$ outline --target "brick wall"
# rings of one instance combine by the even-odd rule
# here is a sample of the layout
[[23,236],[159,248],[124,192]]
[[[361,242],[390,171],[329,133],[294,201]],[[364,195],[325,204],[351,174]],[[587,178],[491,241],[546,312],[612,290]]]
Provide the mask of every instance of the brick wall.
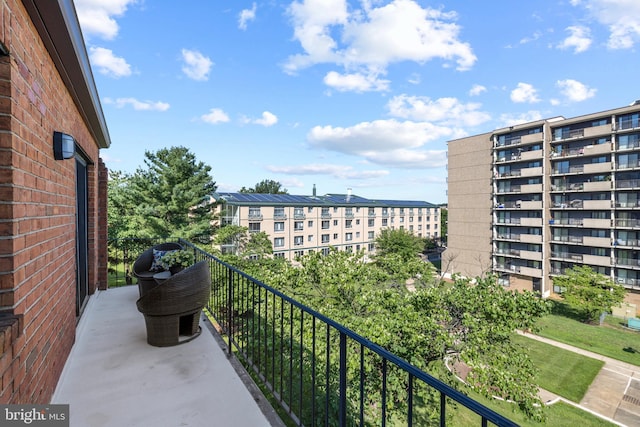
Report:
[[2,6],[1,41],[9,49],[9,56],[0,57],[0,232],[0,314],[10,325],[0,325],[0,377],[0,403],[48,403],[74,341],[76,320],[75,303],[76,288],[75,159],[57,161],[53,159],[52,138],[54,130],[70,134],[75,138],[89,162],[89,215],[89,259],[93,260],[89,266],[90,291],[96,287],[98,272],[98,194],[98,148],[22,4],[15,0],[0,0]]

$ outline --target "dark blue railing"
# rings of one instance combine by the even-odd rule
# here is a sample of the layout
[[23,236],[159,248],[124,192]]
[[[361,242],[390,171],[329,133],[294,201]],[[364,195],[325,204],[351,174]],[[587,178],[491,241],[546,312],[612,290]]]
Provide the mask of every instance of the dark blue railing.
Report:
[[[514,426],[518,425],[351,330],[228,264],[182,240],[183,246],[190,246],[195,250],[197,260],[208,260],[212,274],[212,292],[208,309],[229,341],[228,351],[235,349],[239,358],[253,370],[278,402],[298,425],[377,425],[396,424],[403,419],[407,425],[447,425],[447,401],[454,401],[477,414],[481,425]],[[434,421],[432,408],[434,404],[438,407],[438,417]]]
[[[179,240],[181,244],[194,250],[196,261],[206,260],[209,264],[212,277],[211,295],[207,310],[218,324],[221,332],[228,340],[228,353],[236,355],[261,383],[263,387],[297,425],[314,426],[338,426],[399,425],[416,426],[458,424],[453,414],[447,413],[448,404],[455,402],[477,414],[479,425],[516,426],[513,422],[342,325],[183,240]],[[137,254],[158,241],[127,239],[110,242],[111,286],[130,283],[124,267],[132,264]],[[127,254],[130,258],[113,259],[118,254]]]

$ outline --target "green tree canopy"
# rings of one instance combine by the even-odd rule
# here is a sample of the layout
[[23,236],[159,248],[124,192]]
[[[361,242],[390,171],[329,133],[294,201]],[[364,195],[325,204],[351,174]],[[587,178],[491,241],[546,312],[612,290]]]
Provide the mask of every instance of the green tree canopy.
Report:
[[244,186],[238,191],[241,193],[249,193],[272,194],[288,194],[288,190],[283,187],[281,183],[274,180],[266,179],[256,184],[253,188],[245,188]]
[[610,278],[594,271],[588,266],[576,266],[566,270],[564,275],[558,276],[554,278],[554,285],[559,286],[562,290],[562,298],[566,300],[568,304],[579,310],[583,315],[585,322],[591,323],[595,323],[602,313],[611,311],[612,307],[621,303],[624,299],[626,291],[622,285],[617,284]]
[[263,258],[273,253],[272,243],[268,236],[265,232],[255,232],[249,233],[247,227],[235,225],[226,225],[216,230],[213,241],[214,245],[233,245],[234,248],[233,255],[241,258],[252,257]]
[[109,229],[115,237],[180,237],[203,243],[208,243],[212,234],[211,215],[212,206],[209,202],[209,195],[215,191],[216,186],[210,175],[211,167],[197,161],[194,154],[184,147],[171,147],[152,152],[145,152],[145,167],[139,167],[133,175],[127,175],[120,172],[112,172],[109,187]]
[[415,235],[411,232],[404,229],[387,229],[382,230],[375,240],[376,248],[376,257],[384,257],[390,254],[396,254],[404,261],[408,261],[417,257],[425,248],[425,240]]

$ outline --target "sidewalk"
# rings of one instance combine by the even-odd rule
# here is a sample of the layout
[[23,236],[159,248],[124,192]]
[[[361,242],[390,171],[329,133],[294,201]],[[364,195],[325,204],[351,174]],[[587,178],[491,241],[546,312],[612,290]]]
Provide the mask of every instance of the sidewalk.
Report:
[[[621,426],[640,426],[640,366],[633,365],[569,345],[529,333],[518,332],[522,335],[570,351],[605,362],[603,367],[595,378],[579,404],[574,403],[560,397],[556,398],[599,416]],[[541,390],[540,396],[544,402],[554,403],[554,394]]]

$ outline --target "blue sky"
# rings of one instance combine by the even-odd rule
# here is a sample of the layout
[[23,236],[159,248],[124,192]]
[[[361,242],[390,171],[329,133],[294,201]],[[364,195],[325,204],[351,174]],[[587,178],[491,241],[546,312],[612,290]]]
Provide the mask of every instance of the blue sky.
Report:
[[191,0],[184,2],[165,0],[74,0],[113,145],[100,153],[109,169],[132,173],[144,164],[144,152],[179,145],[188,147],[200,161],[210,165],[219,191],[235,191],[269,178],[280,182],[293,194],[310,194],[315,183],[319,194],[348,192],[369,198],[421,200],[437,203],[446,202],[446,141],[516,123],[556,116],[570,117],[624,106],[640,98],[640,0],[492,1],[451,0],[439,2],[404,0],[299,0],[293,1]]

